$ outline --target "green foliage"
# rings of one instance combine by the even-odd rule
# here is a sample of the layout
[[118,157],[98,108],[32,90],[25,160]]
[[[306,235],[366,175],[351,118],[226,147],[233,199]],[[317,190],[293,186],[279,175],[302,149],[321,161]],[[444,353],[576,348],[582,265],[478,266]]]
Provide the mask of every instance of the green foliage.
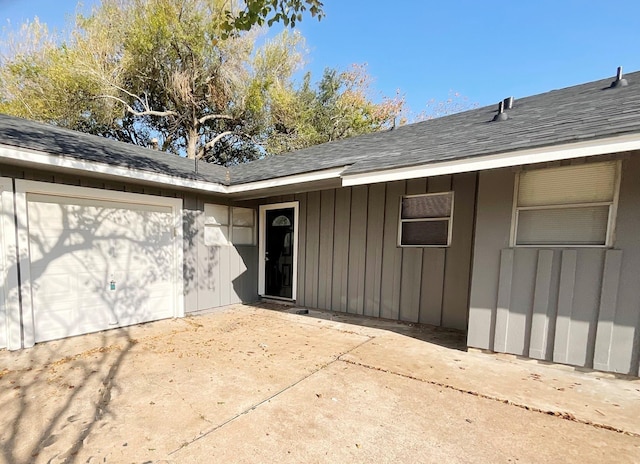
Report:
[[314,17],[322,17],[322,2],[315,0],[245,0],[241,9],[234,0],[104,0],[87,16],[78,15],[70,33],[63,36],[52,35],[38,20],[24,24],[20,30],[8,36],[0,49],[10,51],[0,59],[0,112],[38,120],[148,147],[152,138],[157,138],[161,150],[227,165],[384,129],[403,123],[404,101],[398,93],[391,99],[374,94],[365,65],[355,65],[347,70],[326,69],[320,80],[314,84],[308,72],[298,84],[294,78],[301,69],[306,56],[305,41],[299,33],[287,29],[257,49],[255,45],[258,32],[253,26],[278,22],[294,27],[306,11]]
[[275,122],[267,142],[268,152],[279,153],[372,132],[391,128],[396,124],[396,120],[404,111],[404,99],[398,94],[393,98],[383,97],[381,102],[375,104],[371,89],[371,79],[367,73],[365,65],[353,65],[349,70],[341,72],[334,69],[325,69],[323,76],[314,88],[311,84],[311,75],[307,72],[299,89],[271,88],[272,114]]
[[256,25],[262,26],[265,22],[269,27],[278,22],[282,22],[286,26],[295,27],[296,23],[302,21],[303,14],[308,8],[309,13],[312,17],[316,17],[320,20],[324,15],[322,2],[318,0],[245,0],[246,8],[236,13],[232,9],[226,12],[227,21],[223,25],[224,30],[229,36],[238,31],[247,31]]

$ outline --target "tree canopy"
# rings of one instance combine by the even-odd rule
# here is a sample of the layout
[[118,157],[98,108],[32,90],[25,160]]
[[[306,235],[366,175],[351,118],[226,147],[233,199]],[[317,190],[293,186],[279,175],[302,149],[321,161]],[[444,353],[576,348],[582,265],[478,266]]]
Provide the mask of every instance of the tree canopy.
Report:
[[388,98],[374,95],[365,65],[355,65],[348,70],[326,69],[320,80],[314,83],[309,72],[298,83],[295,78],[303,68],[306,55],[305,40],[298,32],[286,28],[271,40],[258,40],[262,26],[279,22],[292,27],[307,14],[319,18],[323,17],[322,2],[315,0],[249,0],[239,3],[227,0],[103,0],[89,15],[78,15],[70,31],[64,36],[53,34],[38,20],[23,24],[20,30],[6,37],[2,49],[8,51],[0,60],[0,112],[21,116],[144,146],[151,146],[155,138],[160,150],[222,164],[232,164],[342,138],[392,127],[405,110],[403,98],[398,94]]

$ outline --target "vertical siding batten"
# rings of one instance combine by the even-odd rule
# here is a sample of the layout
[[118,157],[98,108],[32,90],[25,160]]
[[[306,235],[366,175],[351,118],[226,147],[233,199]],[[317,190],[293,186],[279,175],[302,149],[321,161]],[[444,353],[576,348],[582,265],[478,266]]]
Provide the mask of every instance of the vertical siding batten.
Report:
[[333,265],[334,241],[335,194],[335,190],[326,190],[321,193],[321,201],[320,210],[321,214],[320,223],[318,271],[318,307],[322,309],[331,309],[332,303],[332,287]]
[[533,305],[533,313],[532,317],[529,356],[537,359],[546,360],[548,356],[547,349],[547,338],[549,335],[549,327],[552,314],[550,314],[551,302],[552,269],[553,263],[553,250],[540,250],[538,254]]
[[349,235],[351,204],[351,188],[342,188],[336,190],[335,207],[334,232],[333,276],[332,289],[332,310],[345,312],[347,308],[347,295],[349,258],[348,254],[349,250],[349,243],[348,239]]
[[305,274],[303,283],[305,287],[305,306],[316,308],[318,307],[319,244],[320,222],[320,192],[309,192],[307,195],[307,213],[306,236],[306,255]]
[[611,370],[611,350],[613,343],[613,329],[615,324],[618,293],[619,289],[620,275],[622,260],[622,250],[606,250],[602,286],[597,324],[594,352],[593,367],[600,370]]
[[422,273],[419,321],[421,323],[438,326],[442,325],[442,306],[444,285],[445,265],[445,256],[446,252],[444,248],[425,248],[423,255]]
[[383,238],[386,204],[385,206],[386,186],[384,183],[369,185],[368,195],[367,214],[367,242],[365,260],[364,314],[368,316],[380,317],[380,299],[382,272]]
[[610,361],[610,370],[615,372],[628,373],[637,376],[640,360],[640,216],[639,210],[640,198],[640,153],[637,152],[623,160],[622,172],[614,242],[615,248],[623,251],[621,265],[612,338]]
[[347,275],[348,279],[347,289],[348,293],[347,311],[351,313],[360,314],[364,314],[365,261],[367,242],[367,210],[368,186],[357,186],[352,188],[350,221],[348,254],[349,254]]
[[558,296],[556,327],[553,355],[553,362],[568,363],[569,355],[569,339],[572,311],[572,305],[574,297],[576,272],[577,254],[576,250],[562,250],[561,255],[560,284]]
[[509,247],[512,211],[512,203],[515,176],[509,169],[482,171],[478,177],[476,225],[475,223],[475,239],[467,342],[468,346],[497,351],[504,347],[504,336],[506,336],[503,313],[498,321],[498,304],[502,267],[504,255],[502,250]]
[[397,246],[399,212],[400,198],[405,192],[405,181],[395,181],[387,184],[385,206],[385,214],[382,276],[380,317],[388,319],[399,319],[400,290],[400,279],[402,263],[402,249]]
[[501,253],[499,273],[497,307],[495,325],[495,339],[494,343],[495,351],[502,352],[506,352],[509,332],[509,321],[514,261],[514,253],[513,249],[503,249]]
[[568,363],[591,368],[593,363],[593,355],[595,343],[595,336],[600,296],[600,291],[602,287],[602,276],[604,264],[604,250],[586,248],[578,250],[576,268],[576,281],[569,337],[569,354]]
[[471,264],[473,223],[475,209],[476,177],[475,173],[465,173],[453,176],[451,188],[454,192],[454,202],[452,238],[452,242],[446,251],[445,271],[442,310],[442,325],[446,327],[467,330],[469,304],[470,268]]
[[514,253],[514,261],[509,320],[509,333],[506,352],[529,357],[529,348],[531,333],[531,325],[533,308],[538,250],[531,248],[515,248]]
[[[402,248],[401,284],[400,296],[399,319],[403,321],[415,322],[419,322],[419,316],[420,298],[423,267],[423,248]],[[422,194],[427,192],[427,183],[426,179],[414,179],[407,181],[406,195]]]

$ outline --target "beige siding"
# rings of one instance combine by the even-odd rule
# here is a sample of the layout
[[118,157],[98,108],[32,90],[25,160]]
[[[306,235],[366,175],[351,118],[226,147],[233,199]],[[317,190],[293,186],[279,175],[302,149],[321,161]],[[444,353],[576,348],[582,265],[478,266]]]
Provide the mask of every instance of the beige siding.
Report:
[[609,371],[638,374],[638,333],[640,326],[640,217],[637,210],[640,203],[640,157],[632,155],[623,159],[623,172],[613,248],[509,248],[514,171],[506,169],[480,173],[468,339],[469,346],[516,354],[534,358]]
[[[306,306],[398,320],[426,323],[464,329],[467,325],[470,258],[475,196],[475,175],[457,175],[331,190],[300,195],[295,198],[300,201],[300,236],[298,261],[299,279],[297,303]],[[403,194],[449,191],[452,187],[456,193],[454,212],[454,243],[449,248],[400,248],[397,244],[400,199]],[[264,204],[276,203],[282,198],[268,198],[260,202]],[[447,279],[455,280],[447,285]]]

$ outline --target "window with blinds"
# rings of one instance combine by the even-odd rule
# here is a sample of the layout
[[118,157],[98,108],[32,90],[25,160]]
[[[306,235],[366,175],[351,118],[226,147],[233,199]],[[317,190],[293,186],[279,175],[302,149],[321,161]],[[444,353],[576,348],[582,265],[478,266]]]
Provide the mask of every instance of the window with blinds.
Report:
[[204,206],[204,242],[206,246],[223,246],[229,244],[229,207],[224,205],[206,204]]
[[420,195],[404,196],[401,201],[398,241],[399,246],[412,247],[444,247],[449,246],[451,239],[451,227],[453,208],[453,192]]
[[256,235],[255,230],[255,210],[248,208],[230,207],[224,205],[204,204],[204,242],[206,246],[223,246],[232,244],[237,245],[255,245],[255,239]]
[[515,222],[513,244],[517,246],[537,245],[546,246],[608,246],[611,240],[611,224],[615,206],[618,181],[619,163],[615,161],[523,171],[518,174],[516,204],[514,216]]
[[236,245],[255,245],[256,238],[255,227],[255,211],[249,208],[233,207],[232,210],[232,243]]

